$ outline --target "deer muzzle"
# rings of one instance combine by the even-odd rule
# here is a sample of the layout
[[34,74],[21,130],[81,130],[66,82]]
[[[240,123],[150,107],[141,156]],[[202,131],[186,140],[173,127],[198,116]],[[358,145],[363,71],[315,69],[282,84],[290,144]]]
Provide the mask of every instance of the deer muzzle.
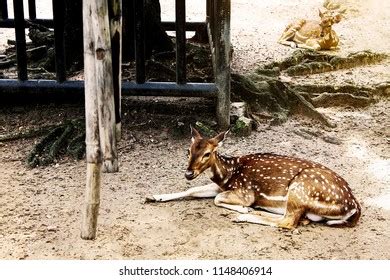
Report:
[[191,180],[195,178],[196,177],[194,171],[192,170],[187,170],[185,173],[185,177],[187,180]]

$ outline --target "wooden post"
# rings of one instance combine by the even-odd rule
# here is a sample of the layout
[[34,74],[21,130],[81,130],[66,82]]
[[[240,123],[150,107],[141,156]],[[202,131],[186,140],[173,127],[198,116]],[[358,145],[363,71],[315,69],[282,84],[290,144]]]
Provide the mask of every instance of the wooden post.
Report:
[[94,239],[96,235],[97,220],[100,201],[101,171],[113,172],[118,170],[118,164],[116,146],[116,129],[112,62],[111,53],[111,45],[110,26],[108,12],[108,5],[106,0],[83,0],[83,24],[84,48],[85,103],[86,123],[87,178],[86,182],[85,203],[83,214],[81,230],[81,237],[84,239]]
[[230,67],[231,57],[230,50],[231,52],[230,31],[230,20],[231,0],[216,0],[215,15],[214,35],[215,61],[215,81],[218,89],[217,108],[217,117],[219,125],[222,129],[226,129],[230,124]]
[[111,42],[110,27],[108,13],[108,5],[107,0],[95,0],[93,5],[95,8],[92,12],[92,25],[94,29],[95,64],[95,77],[97,86],[99,122],[100,145],[102,150],[103,164],[103,172],[118,172],[118,165],[116,143],[116,129],[113,80]]
[[112,56],[113,78],[114,97],[115,107],[116,136],[117,142],[121,137],[121,72],[122,50],[122,0],[108,0],[109,10],[111,40]]
[[84,47],[85,103],[86,125],[86,150],[87,174],[85,196],[85,203],[82,216],[81,235],[82,239],[94,239],[96,235],[96,230],[98,213],[100,201],[100,191],[101,165],[102,167],[99,133],[98,100],[97,93],[97,85],[95,75],[95,54],[94,31],[92,25],[93,0],[83,1],[83,25]]

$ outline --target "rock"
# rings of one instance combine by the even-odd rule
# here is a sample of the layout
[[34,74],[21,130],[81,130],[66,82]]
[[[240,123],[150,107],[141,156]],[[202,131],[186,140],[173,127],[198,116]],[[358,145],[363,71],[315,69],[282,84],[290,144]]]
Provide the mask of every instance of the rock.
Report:
[[56,232],[57,231],[57,227],[55,226],[48,226],[47,229],[49,232]]
[[239,117],[247,117],[247,115],[248,107],[246,102],[233,102],[231,103],[230,114],[230,119],[231,123],[235,123]]
[[253,120],[243,116],[242,116],[238,118],[231,129],[231,130],[235,135],[240,136],[248,136],[251,134],[253,127]]
[[212,137],[216,135],[217,134],[210,125],[207,124],[199,121],[198,120],[195,124],[195,128],[199,130],[201,134],[208,137]]

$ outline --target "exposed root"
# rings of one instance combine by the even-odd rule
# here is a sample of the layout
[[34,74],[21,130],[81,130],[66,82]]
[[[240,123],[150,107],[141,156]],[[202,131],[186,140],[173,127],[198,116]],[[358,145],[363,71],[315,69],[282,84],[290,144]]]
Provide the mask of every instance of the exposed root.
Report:
[[388,55],[380,53],[376,53],[369,51],[361,51],[349,54],[347,57],[343,57],[310,50],[296,50],[293,54],[282,61],[268,64],[258,71],[271,70],[276,72],[278,68],[281,71],[286,71],[287,75],[294,76],[321,73],[343,69],[347,69],[367,65],[378,63],[388,58]]
[[290,88],[284,83],[276,79],[259,80],[255,80],[245,76],[237,74],[232,74],[232,95],[235,100],[247,102],[248,104],[251,116],[257,121],[263,118],[267,118],[272,119],[271,124],[276,124],[286,121],[289,114],[294,114],[298,113],[313,119],[317,120],[323,124],[330,127],[336,126],[322,114],[315,109],[313,105],[309,102],[296,91]]
[[85,152],[85,128],[82,120],[73,120],[55,127],[36,145],[27,157],[27,164],[31,167],[46,165],[53,163],[60,155],[69,155],[78,159],[82,158]]
[[291,85],[292,89],[297,92],[316,107],[324,107],[337,106],[344,107],[348,106],[357,107],[363,107],[371,105],[379,97],[383,97],[390,96],[390,83],[383,83],[370,87],[347,85],[340,86],[324,85],[315,85],[311,84],[303,85]]
[[373,103],[373,99],[369,97],[360,96],[356,96],[349,93],[323,93],[316,97],[311,99],[311,103],[316,107],[323,107],[342,106],[365,107]]
[[46,126],[37,128],[30,129],[26,131],[14,132],[4,135],[0,135],[0,142],[14,141],[15,140],[33,138],[47,133],[51,130],[52,130],[54,126],[52,125],[48,125],[50,126]]

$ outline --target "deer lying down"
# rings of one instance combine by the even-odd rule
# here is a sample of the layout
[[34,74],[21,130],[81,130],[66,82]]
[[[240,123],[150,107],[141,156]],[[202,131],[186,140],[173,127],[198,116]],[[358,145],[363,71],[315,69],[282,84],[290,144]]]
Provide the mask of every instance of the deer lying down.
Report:
[[278,41],[281,44],[289,46],[317,50],[328,50],[337,48],[339,41],[338,36],[332,28],[332,24],[339,23],[345,10],[334,14],[330,11],[324,12],[319,11],[320,21],[308,20],[302,19],[288,25]]
[[[192,143],[189,149],[189,162],[185,177],[189,180],[193,180],[206,170],[210,170],[213,183],[205,186],[191,188],[186,191],[177,193],[157,195],[147,199],[147,201],[163,202],[187,197],[198,198],[215,197],[215,205],[242,213],[237,218],[236,222],[247,222],[272,226],[291,229],[296,227],[301,219],[305,218],[311,221],[318,222],[323,221],[330,226],[355,226],[361,214],[361,209],[346,181],[331,170],[324,166],[307,160],[273,154],[254,154],[237,157],[230,157],[219,154],[217,149],[222,143],[227,133],[222,133],[211,139],[202,138],[196,129],[192,128]],[[263,210],[248,214],[253,208]]]

